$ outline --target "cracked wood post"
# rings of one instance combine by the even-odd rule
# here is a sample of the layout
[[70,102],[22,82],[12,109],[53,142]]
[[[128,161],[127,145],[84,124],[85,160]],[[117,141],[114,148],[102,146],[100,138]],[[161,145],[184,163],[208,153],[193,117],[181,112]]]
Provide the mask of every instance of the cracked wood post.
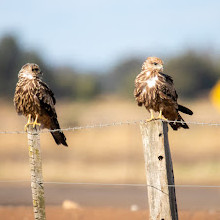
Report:
[[44,189],[43,183],[42,168],[41,154],[40,147],[40,142],[39,127],[33,128],[31,124],[28,127],[28,136],[29,154],[29,158],[31,177],[31,188],[32,192],[33,208],[35,220],[44,220],[46,219],[45,210]]
[[174,178],[172,161],[171,156],[168,139],[168,130],[167,123],[160,120],[154,120],[146,123],[141,121],[140,125],[144,151],[145,167],[147,184],[148,194],[148,198],[150,214],[150,220],[178,220],[177,204],[176,201],[175,186],[169,188],[169,185],[174,185]]

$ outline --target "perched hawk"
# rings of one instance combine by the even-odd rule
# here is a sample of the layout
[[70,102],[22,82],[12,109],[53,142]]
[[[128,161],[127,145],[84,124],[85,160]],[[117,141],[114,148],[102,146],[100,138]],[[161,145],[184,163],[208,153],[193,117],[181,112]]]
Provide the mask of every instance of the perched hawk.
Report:
[[[53,92],[49,88],[46,83],[41,80],[42,73],[38,65],[31,63],[26,63],[21,69],[18,75],[19,80],[16,87],[14,98],[14,104],[16,108],[17,113],[24,116],[28,117],[28,121],[25,127],[25,131],[28,125],[33,125],[34,128],[37,125],[42,128],[46,128],[52,130],[56,129],[60,129],[60,127],[57,119],[57,115],[55,110],[55,106],[56,101]],[[55,141],[58,145],[63,144],[64,146],[68,146],[66,142],[66,138],[63,133],[64,132],[59,131],[51,132],[51,133]]]
[[[193,113],[190,109],[178,104],[177,101],[178,96],[174,87],[172,78],[169,76],[163,73],[163,61],[156,57],[148,57],[146,61],[143,64],[141,73],[136,77],[135,82],[135,86],[134,95],[137,102],[139,106],[144,105],[149,112],[150,110],[151,116],[151,120],[155,119],[152,111],[159,112],[158,119],[163,119],[162,114],[167,120],[174,121],[180,121],[185,122],[182,118],[179,113],[179,111],[187,114],[192,115]],[[170,122],[171,127],[175,130],[182,127],[186,129],[190,127],[185,123]]]

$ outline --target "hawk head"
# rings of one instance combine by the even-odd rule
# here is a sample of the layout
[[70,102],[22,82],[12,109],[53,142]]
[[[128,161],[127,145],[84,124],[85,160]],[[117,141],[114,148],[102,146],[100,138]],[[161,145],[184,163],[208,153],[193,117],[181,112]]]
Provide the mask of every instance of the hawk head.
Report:
[[162,72],[163,72],[163,62],[160,58],[154,57],[148,57],[145,62],[144,62],[142,66],[142,70],[146,70],[151,71],[156,70]]
[[42,76],[42,72],[40,68],[37,64],[32,63],[28,63],[24,65],[19,72],[19,75],[18,73],[19,78],[25,78],[29,79],[40,78]]

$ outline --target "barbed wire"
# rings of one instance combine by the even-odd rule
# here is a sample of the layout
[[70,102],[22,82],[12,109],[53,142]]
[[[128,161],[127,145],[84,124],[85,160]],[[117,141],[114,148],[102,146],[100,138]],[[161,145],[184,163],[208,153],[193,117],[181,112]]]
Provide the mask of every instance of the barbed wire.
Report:
[[[77,126],[66,128],[50,130],[51,129],[44,130],[40,130],[39,133],[45,133],[61,131],[72,131],[88,129],[100,128],[116,126],[129,125],[133,124],[137,124],[142,120],[137,120],[135,121],[124,121],[108,123],[104,123],[94,124],[82,126]],[[28,133],[25,131],[0,131],[0,134],[23,134]]]
[[[105,183],[87,182],[62,182],[48,181],[44,181],[40,183],[46,184],[65,185],[80,185],[99,186],[120,186],[139,187],[160,187],[165,186],[169,187],[188,188],[220,188],[220,185],[206,185],[190,184],[186,184],[168,185],[151,185],[147,184],[131,183]],[[28,180],[2,180],[1,182],[0,180],[0,184],[3,183],[29,183],[32,181]]]
[[[115,126],[131,125],[140,124],[138,123],[144,122],[149,123],[145,120],[135,120],[131,121],[122,121],[107,123],[101,123],[88,125],[82,126],[77,126],[66,128],[50,130],[51,129],[44,130],[40,130],[39,133],[45,133],[61,131],[73,131],[73,132],[77,130],[84,130],[98,128],[112,127]],[[178,123],[195,125],[208,126],[216,126],[216,127],[220,126],[220,123],[199,122],[191,121],[178,121],[162,120],[163,122],[172,123]],[[0,131],[0,134],[25,134],[28,132],[24,131]]]
[[[138,124],[142,122],[149,123],[145,121],[147,120],[135,120],[131,121],[123,121],[108,123],[103,123],[88,125],[82,126],[78,126],[60,129],[50,130],[40,130],[39,134],[40,133],[44,133],[60,131],[71,131],[82,130],[98,128],[112,127],[114,126],[133,125]],[[78,182],[80,183],[72,182],[59,182],[45,181],[42,183],[47,184],[68,185],[77,185],[108,186],[121,186],[142,187],[157,187],[157,185],[140,184],[118,183],[88,183]],[[188,188],[192,187],[193,188],[220,188],[220,185],[198,185],[182,184],[178,184],[176,185],[162,185],[164,186],[171,187]],[[208,126],[220,126],[220,123],[214,123],[200,122],[190,121],[182,122],[184,121],[179,121],[161,120],[168,123],[177,123],[197,125]],[[0,180],[0,183],[20,183],[31,182],[30,180]],[[28,132],[24,131],[0,131],[0,134],[25,134]]]

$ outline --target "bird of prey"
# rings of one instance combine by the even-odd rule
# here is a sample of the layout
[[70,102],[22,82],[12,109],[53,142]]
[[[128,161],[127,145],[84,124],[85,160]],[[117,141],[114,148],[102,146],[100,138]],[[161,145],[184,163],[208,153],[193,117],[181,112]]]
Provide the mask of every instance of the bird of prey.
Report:
[[[136,77],[135,82],[134,96],[139,106],[144,105],[151,114],[151,119],[146,121],[149,121],[155,119],[163,119],[173,121],[169,123],[173,130],[176,130],[181,127],[188,129],[188,125],[184,121],[179,112],[182,112],[186,114],[192,115],[193,113],[191,110],[177,103],[178,96],[175,89],[173,84],[173,80],[170,76],[163,73],[163,61],[156,57],[148,57],[146,61],[143,63],[141,73]],[[156,118],[154,118],[153,112],[159,112],[159,116]],[[182,121],[178,122],[175,121]]]
[[[55,108],[56,101],[53,93],[46,83],[41,80],[42,72],[38,65],[33,63],[28,63],[23,66],[19,72],[18,77],[19,79],[17,83],[14,98],[14,103],[16,110],[19,115],[23,115],[27,117],[28,121],[25,127],[25,132],[28,126],[32,125],[33,127],[40,126],[40,128],[46,128],[51,130],[60,129]],[[67,147],[66,138],[62,131],[51,132],[51,133],[57,145],[62,144]]]

